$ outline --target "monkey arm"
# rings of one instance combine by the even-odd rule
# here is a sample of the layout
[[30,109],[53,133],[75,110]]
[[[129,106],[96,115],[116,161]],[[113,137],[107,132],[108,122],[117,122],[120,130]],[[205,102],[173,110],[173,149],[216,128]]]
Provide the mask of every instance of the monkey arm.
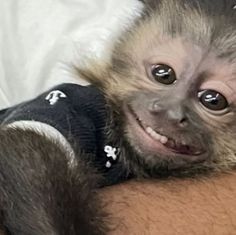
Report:
[[64,83],[55,87],[33,99],[19,104],[8,109],[0,111],[0,119],[1,125],[11,127],[17,127],[23,129],[29,129],[43,134],[54,139],[60,140],[61,144],[68,150],[73,153],[74,161],[81,156],[81,151],[90,155],[89,159],[81,159],[91,163],[104,177],[99,185],[103,186],[113,184],[119,182],[128,178],[128,174],[126,173],[126,169],[119,160],[119,145],[109,137],[108,133],[110,128],[110,118],[108,105],[102,92],[93,86],[82,86],[75,84]]
[[23,130],[19,128],[10,128],[6,129],[0,128],[0,212],[0,228],[7,228],[8,234],[27,235],[38,235],[55,234],[60,235],[91,234],[98,235],[105,234],[103,223],[103,209],[96,197],[97,180],[99,177],[87,163],[80,161],[72,166],[68,163],[69,153],[62,147],[60,142],[51,139],[44,135],[31,130]]
[[114,216],[114,222],[117,226],[112,235],[133,234],[143,234],[154,235],[158,233],[164,235],[181,234],[187,234],[191,235],[200,234],[212,234],[216,235],[227,234],[234,234],[236,223],[236,205],[235,201],[236,193],[236,173],[223,174],[209,178],[203,178],[191,180],[189,179],[184,180],[182,179],[163,181],[155,180],[151,181],[139,182],[132,181],[125,184],[113,186],[109,188],[105,188],[101,194],[108,205],[109,212]]

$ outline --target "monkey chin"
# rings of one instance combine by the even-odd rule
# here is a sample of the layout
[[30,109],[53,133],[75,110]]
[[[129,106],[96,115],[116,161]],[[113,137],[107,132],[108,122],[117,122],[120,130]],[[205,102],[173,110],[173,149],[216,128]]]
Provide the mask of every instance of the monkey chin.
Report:
[[138,154],[148,162],[149,160],[152,164],[156,162],[158,164],[162,162],[168,162],[172,164],[171,168],[180,168],[194,164],[201,163],[207,160],[209,155],[207,151],[201,148],[188,149],[184,147],[178,149],[169,146],[168,141],[168,137],[160,135],[156,132],[150,127],[144,125],[132,110],[128,106],[124,107],[124,112],[127,118],[126,129],[126,134],[128,141],[133,147]]

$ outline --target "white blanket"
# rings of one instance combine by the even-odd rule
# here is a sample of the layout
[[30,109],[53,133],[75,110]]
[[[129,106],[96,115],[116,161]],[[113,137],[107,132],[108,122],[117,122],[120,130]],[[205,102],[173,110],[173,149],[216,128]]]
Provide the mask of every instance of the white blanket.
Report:
[[109,49],[112,45],[113,39],[139,15],[142,9],[141,3],[137,0],[0,0],[0,109],[33,97],[52,86],[64,82],[79,82],[83,84],[72,71],[71,65],[81,63],[88,58],[106,59],[109,54]]

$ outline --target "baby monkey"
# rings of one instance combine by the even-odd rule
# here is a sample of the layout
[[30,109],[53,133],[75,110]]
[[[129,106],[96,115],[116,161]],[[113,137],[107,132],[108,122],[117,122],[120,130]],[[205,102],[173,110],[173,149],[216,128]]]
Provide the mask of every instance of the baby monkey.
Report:
[[[113,184],[132,177],[151,177],[171,175],[183,175],[233,169],[236,162],[236,125],[235,121],[236,101],[236,20],[235,1],[227,0],[212,1],[208,0],[148,0],[144,2],[143,14],[127,32],[123,34],[115,46],[110,60],[105,64],[95,64],[85,70],[77,69],[78,73],[93,85],[85,88],[75,84],[62,84],[30,101],[2,111],[1,115],[2,129],[0,133],[1,141],[0,176],[2,224],[9,234],[106,234],[106,229],[102,218],[102,210],[92,189],[102,186]],[[86,208],[84,204],[91,199],[96,204]],[[97,206],[101,213],[96,214]]]
[[115,46],[110,63],[104,65],[91,67],[89,71],[81,72],[85,77],[103,91],[115,111],[114,119],[120,124],[116,132],[123,137],[121,146],[125,146],[121,157],[123,164],[129,167],[137,175],[144,174],[153,175],[163,173],[183,172],[187,173],[205,169],[224,170],[234,167],[236,160],[236,131],[236,118],[235,113],[236,95],[236,18],[235,1],[219,1],[215,2],[202,0],[186,0],[154,1],[145,1],[146,7],[143,16],[130,31],[125,34]]

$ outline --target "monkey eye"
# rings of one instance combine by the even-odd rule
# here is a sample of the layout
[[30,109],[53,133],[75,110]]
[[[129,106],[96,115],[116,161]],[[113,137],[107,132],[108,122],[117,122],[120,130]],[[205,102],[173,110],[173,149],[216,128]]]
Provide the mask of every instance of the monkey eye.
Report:
[[151,72],[153,77],[157,82],[167,85],[173,84],[176,80],[176,76],[175,72],[170,66],[163,64],[156,64],[158,65],[153,65],[152,70]]
[[202,90],[204,91],[200,91],[198,95],[199,99],[202,104],[203,105],[208,109],[214,111],[221,111],[225,109],[229,106],[227,99],[221,94],[218,92],[214,90]]

